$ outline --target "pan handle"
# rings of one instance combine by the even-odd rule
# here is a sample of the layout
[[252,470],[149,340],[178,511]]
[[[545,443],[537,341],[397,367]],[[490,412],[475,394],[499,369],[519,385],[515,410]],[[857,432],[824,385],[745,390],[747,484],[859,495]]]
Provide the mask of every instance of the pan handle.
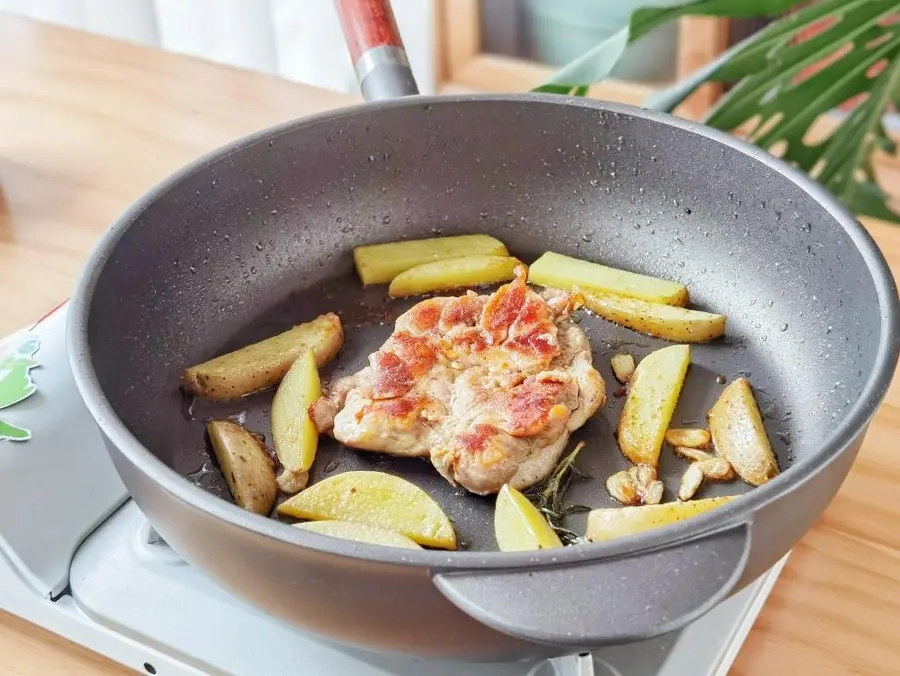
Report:
[[389,0],[334,0],[346,42],[364,98],[369,101],[419,94]]
[[748,524],[741,524],[664,548],[565,565],[527,569],[485,570],[440,573],[433,578],[437,587],[450,601],[473,618],[503,633],[529,641],[583,650],[647,639],[679,629],[701,616],[731,595],[742,578],[749,552],[750,533]]

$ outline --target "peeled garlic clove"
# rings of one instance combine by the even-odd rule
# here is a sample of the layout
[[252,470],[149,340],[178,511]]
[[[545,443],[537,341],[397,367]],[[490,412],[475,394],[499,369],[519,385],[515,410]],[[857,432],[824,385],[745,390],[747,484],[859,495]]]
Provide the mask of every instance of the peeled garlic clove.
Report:
[[735,475],[732,467],[728,461],[720,457],[712,457],[712,458],[696,463],[705,477],[712,480],[719,481],[728,481],[734,479]]
[[664,484],[660,481],[653,481],[644,496],[643,501],[644,505],[653,505],[660,504],[662,501],[664,493]]
[[612,497],[622,504],[631,506],[640,504],[641,500],[631,475],[628,471],[622,471],[610,476],[606,482],[606,488]]
[[698,463],[694,463],[687,469],[682,477],[681,483],[677,495],[678,500],[683,501],[690,500],[698,491],[704,479],[704,475],[700,467],[698,467]]
[[284,469],[276,478],[280,490],[285,493],[292,494],[298,493],[307,487],[309,476],[308,472],[297,469]]
[[707,430],[698,428],[669,428],[665,434],[665,441],[673,447],[684,447],[701,449],[708,447],[711,441],[711,435]]
[[656,470],[653,466],[646,464],[640,463],[631,467],[628,471],[636,487],[645,489],[649,487],[652,482],[656,480],[657,476]]
[[614,355],[611,359],[611,365],[614,375],[619,382],[623,384],[627,384],[633,374],[636,367],[635,360],[630,354],[624,353]]
[[700,462],[716,458],[716,456],[709,452],[694,448],[681,446],[675,446],[674,451],[677,455],[692,462]]

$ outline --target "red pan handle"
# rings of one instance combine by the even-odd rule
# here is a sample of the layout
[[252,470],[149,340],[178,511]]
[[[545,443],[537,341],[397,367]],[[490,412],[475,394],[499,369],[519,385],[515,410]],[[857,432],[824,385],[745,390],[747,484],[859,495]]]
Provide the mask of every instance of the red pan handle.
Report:
[[339,15],[345,39],[364,98],[369,101],[419,94],[396,23],[389,0],[333,0]]

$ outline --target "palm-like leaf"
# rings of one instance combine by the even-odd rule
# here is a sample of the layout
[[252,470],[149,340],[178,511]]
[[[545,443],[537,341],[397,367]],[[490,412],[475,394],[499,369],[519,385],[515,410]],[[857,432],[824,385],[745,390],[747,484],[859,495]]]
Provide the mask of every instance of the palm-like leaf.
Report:
[[[900,103],[900,22],[900,0],[821,0],[774,22],[733,49],[688,80],[654,96],[648,105],[670,111],[704,81],[737,82],[733,89],[724,96],[704,120],[708,125],[729,131],[743,127],[752,142],[782,155],[786,160],[808,172],[857,213],[900,222],[900,216],[888,207],[885,194],[876,183],[872,161],[874,152],[895,152],[881,122],[892,104]],[[629,31],[631,41],[665,22],[686,14],[738,17],[778,15],[801,2],[797,0],[704,0],[675,6],[641,9],[632,16]],[[815,141],[805,137],[815,122],[852,99],[857,103],[826,138]],[[809,39],[798,40],[814,26],[820,31]],[[819,67],[813,75],[807,75],[811,67]]]

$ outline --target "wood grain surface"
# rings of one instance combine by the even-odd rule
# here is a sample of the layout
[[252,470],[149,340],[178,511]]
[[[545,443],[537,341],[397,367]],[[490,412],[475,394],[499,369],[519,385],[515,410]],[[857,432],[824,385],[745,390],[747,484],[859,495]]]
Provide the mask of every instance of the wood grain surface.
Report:
[[[0,14],[0,335],[25,325],[66,298],[93,243],[119,212],[151,185],[196,156],[241,135],[272,124],[353,101],[351,97]],[[900,387],[896,378],[883,407],[877,414],[859,459],[838,496],[812,531],[797,546],[731,672],[742,676],[859,674],[866,675],[900,674],[900,482]],[[17,619],[0,613],[0,674],[31,676],[130,674],[120,666]],[[900,272],[900,227],[866,222],[899,276]]]

